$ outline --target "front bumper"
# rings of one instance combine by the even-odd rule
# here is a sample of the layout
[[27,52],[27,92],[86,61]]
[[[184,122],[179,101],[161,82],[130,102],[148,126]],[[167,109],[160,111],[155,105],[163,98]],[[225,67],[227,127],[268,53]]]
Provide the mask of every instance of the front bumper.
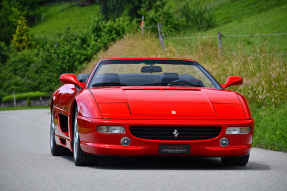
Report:
[[[78,117],[78,126],[81,140],[80,144],[83,151],[87,153],[99,155],[115,155],[122,156],[169,155],[203,156],[219,157],[232,156],[240,156],[247,155],[250,151],[252,146],[253,130],[254,120],[178,120],[128,120],[94,119],[83,117]],[[220,135],[214,138],[205,140],[148,140],[135,137],[130,133],[129,126],[136,126],[147,125],[154,126],[158,125],[175,126],[220,126],[222,129]],[[190,145],[190,154],[159,154],[159,145]],[[125,127],[125,134],[106,134],[98,133],[96,129],[100,125],[119,125]],[[242,135],[225,134],[226,128],[232,126],[251,127],[251,133]],[[220,147],[220,140],[224,137],[229,138],[229,145],[226,147]],[[121,146],[121,140],[123,137],[127,137],[131,139],[129,146]]]

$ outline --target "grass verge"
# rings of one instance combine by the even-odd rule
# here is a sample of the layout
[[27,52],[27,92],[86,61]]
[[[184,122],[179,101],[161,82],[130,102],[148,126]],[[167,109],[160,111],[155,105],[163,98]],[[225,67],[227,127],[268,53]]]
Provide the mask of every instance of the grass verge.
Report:
[[276,108],[271,107],[267,107],[259,108],[255,106],[251,108],[253,116],[255,120],[255,129],[253,142],[253,146],[258,147],[280,151],[284,151],[287,152],[287,128],[286,124],[287,118],[286,112],[287,114],[287,104],[285,104],[281,106]]
[[0,108],[0,111],[11,110],[17,110],[32,109],[49,109],[49,106],[33,106],[31,107],[10,107]]

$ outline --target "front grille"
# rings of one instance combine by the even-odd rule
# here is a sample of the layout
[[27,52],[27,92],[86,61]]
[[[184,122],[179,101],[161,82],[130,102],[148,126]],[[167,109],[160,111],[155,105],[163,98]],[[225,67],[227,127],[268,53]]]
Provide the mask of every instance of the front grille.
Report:
[[144,139],[159,140],[201,140],[214,138],[218,136],[219,135],[221,131],[221,127],[205,126],[130,126],[130,130],[133,136]]

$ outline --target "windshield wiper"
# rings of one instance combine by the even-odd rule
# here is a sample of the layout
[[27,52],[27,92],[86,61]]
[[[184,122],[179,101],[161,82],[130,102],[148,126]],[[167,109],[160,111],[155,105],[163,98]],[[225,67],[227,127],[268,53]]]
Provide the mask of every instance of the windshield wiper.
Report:
[[104,82],[100,83],[96,83],[91,86],[93,87],[97,87],[112,86],[126,86],[126,84],[124,84],[117,82]]
[[167,83],[148,83],[144,84],[139,85],[141,86],[165,86],[169,84]]
[[177,86],[177,85],[181,86],[185,86],[200,87],[204,87],[203,83],[199,80],[188,80],[190,81],[182,80],[176,80],[167,85],[170,86]]

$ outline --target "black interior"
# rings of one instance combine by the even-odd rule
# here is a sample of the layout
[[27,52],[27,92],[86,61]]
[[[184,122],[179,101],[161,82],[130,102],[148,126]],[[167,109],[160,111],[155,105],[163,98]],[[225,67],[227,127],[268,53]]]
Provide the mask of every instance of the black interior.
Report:
[[126,74],[108,73],[104,73],[106,74],[97,75],[90,84],[105,83],[111,83],[109,82],[124,84],[128,86],[138,86],[146,84],[160,84],[160,83],[164,84],[168,84],[174,81],[179,80],[188,82],[194,84],[198,86],[204,87],[204,84],[199,80],[192,76],[188,74],[182,74],[172,73],[152,74],[147,74],[149,73],[144,74],[140,73],[141,74]]

